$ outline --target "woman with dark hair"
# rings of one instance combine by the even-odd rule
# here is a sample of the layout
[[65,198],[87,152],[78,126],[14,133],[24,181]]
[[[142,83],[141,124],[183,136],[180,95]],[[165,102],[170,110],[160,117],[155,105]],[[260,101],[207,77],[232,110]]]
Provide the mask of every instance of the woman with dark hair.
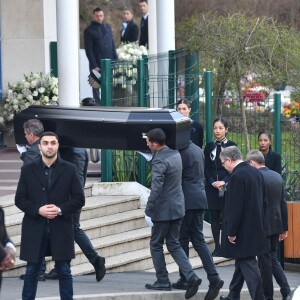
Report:
[[265,166],[274,171],[280,174],[281,174],[282,169],[281,162],[281,155],[271,150],[272,139],[271,134],[267,131],[263,130],[265,131],[260,131],[258,134],[258,139],[259,149],[262,153],[264,155],[265,161]]
[[[191,134],[190,138],[192,142],[201,148],[202,148],[203,144],[203,127],[199,122],[192,120],[191,127]],[[177,111],[185,116],[190,118],[191,106],[190,102],[188,100],[184,99],[181,99],[177,102],[176,107]]]
[[220,256],[220,241],[221,219],[221,215],[224,204],[224,195],[225,185],[229,179],[229,174],[223,166],[219,157],[222,150],[227,147],[236,145],[233,141],[227,140],[226,135],[228,128],[228,123],[224,118],[218,117],[213,122],[213,132],[215,137],[214,141],[207,144],[204,150],[205,158],[205,176],[206,180],[205,187],[208,204],[208,207],[211,211],[211,228],[215,244],[215,249],[212,254],[214,256]]
[[14,245],[9,238],[6,229],[4,221],[4,211],[0,206],[0,288],[1,290],[2,276],[2,272],[3,272],[10,269],[14,266],[15,262],[15,256],[16,250]]

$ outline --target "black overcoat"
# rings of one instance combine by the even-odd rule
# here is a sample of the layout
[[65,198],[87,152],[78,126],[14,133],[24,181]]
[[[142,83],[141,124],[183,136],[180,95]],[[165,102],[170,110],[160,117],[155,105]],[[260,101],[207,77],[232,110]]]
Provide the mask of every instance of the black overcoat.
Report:
[[[50,228],[50,250],[53,260],[68,260],[75,257],[74,244],[74,234],[72,213],[80,209],[85,204],[84,192],[74,165],[59,158],[58,158],[52,174],[52,183],[50,189],[47,188],[44,172],[42,165],[41,159],[35,161],[21,168],[21,173],[15,197],[15,203],[18,208],[24,212],[22,225],[21,240],[20,259],[34,263],[38,261],[39,251],[44,229],[45,222],[49,222]],[[49,220],[38,214],[39,208],[46,204],[54,204],[60,208],[62,212],[62,216],[57,216],[54,220]]]
[[[225,194],[225,201],[223,221],[221,249],[221,256],[229,258],[245,258],[254,257],[268,251],[266,240],[266,223],[265,219],[266,207],[266,201],[264,183],[261,173],[255,168],[251,166],[246,162],[242,162],[235,167],[231,175],[227,185],[227,191]],[[231,244],[228,239],[228,236],[236,236],[236,244]]]
[[126,43],[130,42],[134,42],[138,41],[139,33],[139,29],[137,24],[132,20],[129,22],[128,22],[127,26],[122,37],[122,29],[120,33],[120,38],[121,42]]
[[269,151],[267,155],[264,155],[265,161],[265,166],[269,168],[269,169],[274,171],[280,174],[282,173],[281,155],[273,151]]

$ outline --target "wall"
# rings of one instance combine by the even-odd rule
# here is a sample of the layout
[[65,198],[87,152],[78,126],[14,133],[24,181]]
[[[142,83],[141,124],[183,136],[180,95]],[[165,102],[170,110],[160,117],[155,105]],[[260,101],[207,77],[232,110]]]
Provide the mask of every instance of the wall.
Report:
[[21,79],[23,75],[31,72],[50,71],[49,62],[49,42],[56,39],[56,0],[1,0],[1,13],[0,17],[2,33],[2,73],[3,89],[6,90],[8,82],[12,83]]

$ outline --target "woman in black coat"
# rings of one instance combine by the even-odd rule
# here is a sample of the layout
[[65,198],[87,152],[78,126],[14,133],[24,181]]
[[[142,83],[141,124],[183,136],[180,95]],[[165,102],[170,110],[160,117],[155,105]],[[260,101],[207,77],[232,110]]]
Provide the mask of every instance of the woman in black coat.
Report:
[[[192,142],[201,148],[202,148],[203,144],[203,127],[199,122],[192,120],[191,127],[191,134],[190,138]],[[190,102],[188,100],[184,99],[181,99],[177,102],[176,107],[178,112],[179,112],[186,117],[189,117],[190,119],[191,106]]]
[[2,276],[2,272],[7,270],[13,267],[15,262],[15,248],[13,244],[9,238],[7,233],[4,221],[4,211],[0,206],[0,290],[1,288]]
[[213,256],[220,256],[220,241],[221,219],[221,213],[223,209],[224,203],[224,185],[228,182],[229,178],[229,173],[225,169],[221,163],[219,156],[222,149],[231,146],[236,146],[236,144],[226,138],[226,134],[228,131],[228,125],[227,121],[223,118],[219,117],[214,120],[213,125],[213,132],[216,140],[207,144],[204,150],[205,158],[205,178],[206,180],[205,187],[208,204],[208,207],[211,211],[211,227],[214,240],[215,244],[215,249],[212,253]]
[[262,153],[264,155],[265,161],[265,166],[281,175],[282,168],[281,163],[281,155],[271,150],[271,146],[272,142],[271,134],[267,131],[261,131],[258,133],[258,137],[259,149]]

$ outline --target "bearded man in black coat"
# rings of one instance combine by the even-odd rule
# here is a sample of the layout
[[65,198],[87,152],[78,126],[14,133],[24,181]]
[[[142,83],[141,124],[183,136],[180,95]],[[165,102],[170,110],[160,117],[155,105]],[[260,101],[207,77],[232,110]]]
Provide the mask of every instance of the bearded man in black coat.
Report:
[[265,213],[266,211],[266,202],[263,177],[259,171],[242,160],[242,155],[239,149],[235,146],[231,146],[224,149],[220,154],[220,159],[223,166],[231,175],[226,187],[224,213],[224,217],[222,233],[221,256],[235,259],[235,269],[231,283],[229,288],[230,290],[228,297],[222,295],[220,299],[240,299],[239,291],[235,290],[236,278],[242,276],[245,280],[251,296],[253,300],[264,300],[261,277],[256,258],[257,256],[267,252],[266,227]]

